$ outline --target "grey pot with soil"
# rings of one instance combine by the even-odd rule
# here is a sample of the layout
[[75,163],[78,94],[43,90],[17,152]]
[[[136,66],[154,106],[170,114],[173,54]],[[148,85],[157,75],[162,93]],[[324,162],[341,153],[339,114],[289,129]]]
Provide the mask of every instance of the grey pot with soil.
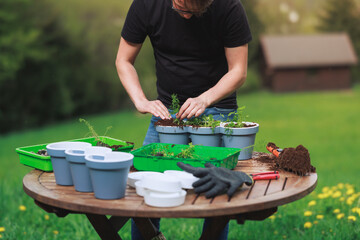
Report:
[[159,121],[155,123],[155,128],[159,135],[160,143],[164,143],[179,144],[187,145],[190,141],[189,140],[189,135],[187,127],[183,124],[179,124],[173,123],[174,119],[168,119],[164,120],[159,120]]
[[220,131],[220,127],[210,128],[212,127],[204,127],[188,126],[188,131],[190,135],[191,140],[194,145],[199,145],[217,147],[221,147],[222,140],[221,137]]
[[227,123],[222,123],[220,127],[220,133],[222,134],[224,145],[225,147],[234,148],[240,148],[241,150],[238,160],[246,160],[252,158],[252,154],[255,142],[256,133],[259,131],[259,124],[251,122],[243,122],[245,125],[245,127],[239,127],[241,128],[233,127],[226,127]]

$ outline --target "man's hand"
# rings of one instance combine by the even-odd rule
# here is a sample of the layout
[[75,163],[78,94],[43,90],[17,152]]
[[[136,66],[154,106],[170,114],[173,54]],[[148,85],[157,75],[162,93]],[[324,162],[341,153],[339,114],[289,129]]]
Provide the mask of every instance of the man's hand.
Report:
[[150,100],[143,100],[139,102],[136,102],[135,106],[137,110],[141,113],[145,114],[146,113],[150,113],[156,117],[160,117],[162,119],[169,119],[171,116],[168,110],[163,104],[160,100],[148,101]]
[[188,118],[189,119],[194,116],[197,117],[201,115],[209,105],[205,99],[199,96],[200,97],[192,98],[188,98],[185,102],[181,107],[179,111],[175,116],[181,120],[183,120],[184,118]]
[[197,193],[201,193],[205,192],[205,196],[208,198],[216,196],[222,194],[227,191],[227,196],[232,197],[236,190],[244,184],[244,183],[249,186],[252,185],[253,182],[251,177],[245,173],[240,171],[234,171],[221,167],[216,167],[210,163],[206,163],[204,168],[197,167],[197,168],[191,166],[191,165],[178,162],[177,164],[179,167],[187,172],[192,173],[196,177],[200,178],[199,180],[193,183],[194,191]]

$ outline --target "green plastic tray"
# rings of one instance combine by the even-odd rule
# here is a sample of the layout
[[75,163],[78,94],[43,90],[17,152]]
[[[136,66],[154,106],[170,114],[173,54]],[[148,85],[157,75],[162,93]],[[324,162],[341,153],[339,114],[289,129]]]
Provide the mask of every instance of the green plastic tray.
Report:
[[[19,154],[20,162],[25,165],[41,170],[46,171],[53,171],[52,165],[51,163],[50,156],[43,156],[36,153],[42,149],[46,149],[46,147],[49,143],[46,144],[44,144],[22,147],[16,148],[16,152]],[[101,141],[111,146],[114,145],[124,145],[123,147],[119,147],[116,151],[129,152],[133,149],[134,145],[133,143],[128,142],[108,137],[104,136],[100,136]],[[68,140],[69,141],[75,141],[86,142],[90,143],[94,146],[97,146],[97,142],[94,137],[87,138]]]
[[131,152],[134,156],[134,167],[138,170],[150,171],[163,172],[167,170],[182,170],[177,166],[177,162],[181,161],[181,162],[192,165],[194,167],[204,167],[204,164],[208,162],[218,167],[224,167],[230,169],[232,169],[236,167],[241,149],[235,148],[213,147],[195,145],[195,150],[193,156],[195,158],[183,158],[160,156],[153,156],[152,154],[162,149],[167,149],[167,151],[173,152],[175,156],[179,153],[184,149],[190,147],[187,145],[170,144],[160,143],[154,143],[142,147]]

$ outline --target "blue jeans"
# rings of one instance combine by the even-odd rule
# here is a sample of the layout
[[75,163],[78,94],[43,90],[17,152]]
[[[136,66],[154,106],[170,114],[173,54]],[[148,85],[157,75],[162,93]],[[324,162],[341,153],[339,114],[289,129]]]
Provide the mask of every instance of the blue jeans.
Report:
[[[158,117],[152,116],[150,124],[146,135],[144,140],[143,145],[146,145],[152,143],[158,143],[160,142],[158,133],[155,129],[154,123],[161,119],[162,118]],[[225,109],[213,107],[212,108],[208,108],[204,111],[203,115],[213,115],[214,119],[223,121],[227,120],[227,115],[232,112],[236,111],[236,109]],[[131,230],[132,240],[143,240],[143,239],[140,232],[136,226],[134,221],[132,219],[131,222]],[[229,225],[230,224],[227,224],[224,229],[221,233],[218,239],[219,240],[226,240],[228,235]],[[158,218],[152,218],[151,220],[155,227],[160,231],[160,219]],[[210,219],[205,218],[203,226],[203,231],[210,223]],[[174,115],[171,116],[174,117]]]

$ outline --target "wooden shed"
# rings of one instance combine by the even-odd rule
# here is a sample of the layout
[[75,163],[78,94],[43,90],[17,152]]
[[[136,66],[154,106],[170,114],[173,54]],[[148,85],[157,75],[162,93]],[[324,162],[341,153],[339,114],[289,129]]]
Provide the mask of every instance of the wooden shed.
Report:
[[351,78],[350,67],[357,63],[357,57],[348,34],[342,33],[332,34],[294,36],[262,36],[260,41],[262,52],[261,69],[263,84],[274,91],[280,92],[319,90],[344,89],[351,87]]

